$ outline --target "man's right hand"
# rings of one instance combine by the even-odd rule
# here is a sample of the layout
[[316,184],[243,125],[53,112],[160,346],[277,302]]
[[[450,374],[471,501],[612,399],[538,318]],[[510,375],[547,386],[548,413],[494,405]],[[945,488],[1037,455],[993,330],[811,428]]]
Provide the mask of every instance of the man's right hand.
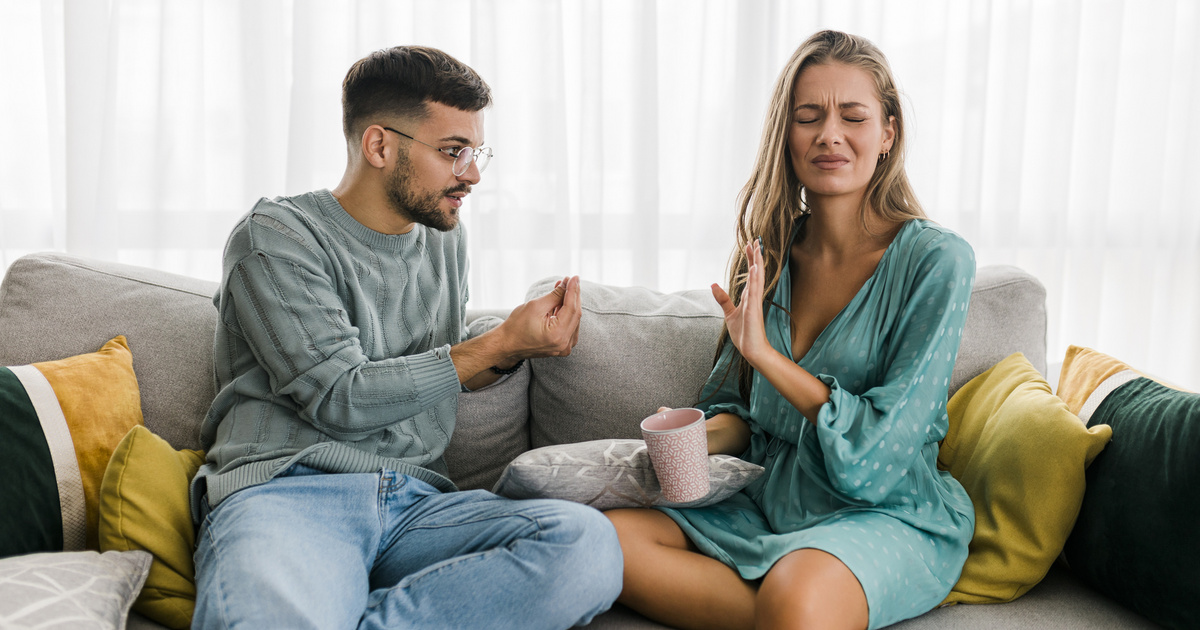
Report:
[[559,281],[551,292],[518,306],[498,328],[496,332],[506,336],[505,347],[511,348],[510,360],[514,362],[527,358],[554,356],[568,356],[578,341],[578,332],[581,315],[581,290],[579,276],[572,276]]
[[568,356],[578,341],[579,325],[582,311],[580,280],[576,275],[559,281],[551,292],[518,306],[499,326],[479,336],[456,345],[451,350],[451,356],[462,383],[472,390],[496,381],[497,375],[488,369],[491,365],[506,370],[525,358]]

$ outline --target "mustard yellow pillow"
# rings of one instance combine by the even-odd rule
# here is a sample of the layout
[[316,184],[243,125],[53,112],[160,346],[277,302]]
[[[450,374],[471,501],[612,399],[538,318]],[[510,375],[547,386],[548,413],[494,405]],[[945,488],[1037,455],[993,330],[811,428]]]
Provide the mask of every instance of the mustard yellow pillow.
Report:
[[1064,546],[1079,512],[1085,490],[1085,468],[1101,452],[1113,434],[1108,426],[1085,427],[1023,355],[1017,352],[967,383],[948,402],[950,426],[939,453],[939,467],[950,472],[965,488],[975,507],[976,527],[962,575],[944,603],[993,603],[1013,601],[1041,581]]
[[104,344],[97,352],[28,365],[0,367],[0,481],[0,557],[40,552],[97,550],[98,497],[102,477],[112,451],[131,427],[143,424],[137,380],[133,370],[132,356],[125,337],[118,336]]
[[141,614],[169,628],[186,628],[190,626],[195,603],[193,550],[195,542],[189,504],[188,485],[204,461],[203,452],[191,450],[175,450],[169,443],[142,426],[136,426],[127,433],[115,450],[104,474],[100,500],[100,546],[102,551],[146,550],[154,556],[145,585],[132,608]]

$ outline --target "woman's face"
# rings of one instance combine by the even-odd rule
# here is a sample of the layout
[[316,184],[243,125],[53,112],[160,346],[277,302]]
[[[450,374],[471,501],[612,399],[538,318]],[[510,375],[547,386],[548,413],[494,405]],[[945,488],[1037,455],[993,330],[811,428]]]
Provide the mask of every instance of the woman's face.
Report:
[[807,192],[807,200],[812,205],[819,206],[825,201],[848,196],[857,201],[861,199],[874,172],[880,154],[890,151],[895,134],[893,117],[885,117],[871,75],[863,69],[837,62],[807,67],[799,76],[794,88],[794,103],[788,141],[794,171]]

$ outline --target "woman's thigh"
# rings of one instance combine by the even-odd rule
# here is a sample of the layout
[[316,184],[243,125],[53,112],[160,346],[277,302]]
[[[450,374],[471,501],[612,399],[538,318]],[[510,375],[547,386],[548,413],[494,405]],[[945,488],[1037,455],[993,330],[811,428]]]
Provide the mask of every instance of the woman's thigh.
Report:
[[605,513],[616,527],[625,561],[624,574],[624,588],[618,601],[651,618],[678,628],[703,627],[752,627],[754,618],[755,584],[742,579],[737,571],[721,562],[700,553],[676,523],[660,511],[647,509],[612,510]]

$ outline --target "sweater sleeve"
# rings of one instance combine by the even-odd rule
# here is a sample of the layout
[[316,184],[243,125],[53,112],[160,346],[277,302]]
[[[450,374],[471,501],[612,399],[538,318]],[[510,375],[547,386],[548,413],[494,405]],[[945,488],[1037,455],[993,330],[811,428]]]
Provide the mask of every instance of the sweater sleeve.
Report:
[[405,356],[370,361],[360,345],[358,333],[335,286],[334,265],[312,248],[300,234],[272,221],[261,221],[253,236],[244,240],[247,252],[227,266],[225,285],[218,305],[222,319],[243,338],[269,380],[269,388],[277,403],[292,407],[300,418],[336,439],[356,440],[425,411],[446,397],[455,395],[461,390],[448,345]]
[[844,495],[875,505],[903,482],[925,445],[943,438],[949,425],[946,409],[948,387],[960,343],[975,274],[974,257],[969,245],[955,235],[945,233],[926,244],[913,271],[913,279],[892,334],[881,353],[887,369],[881,384],[857,395],[848,392],[833,375],[816,375],[831,388],[830,400],[820,410],[816,426],[829,480]]

